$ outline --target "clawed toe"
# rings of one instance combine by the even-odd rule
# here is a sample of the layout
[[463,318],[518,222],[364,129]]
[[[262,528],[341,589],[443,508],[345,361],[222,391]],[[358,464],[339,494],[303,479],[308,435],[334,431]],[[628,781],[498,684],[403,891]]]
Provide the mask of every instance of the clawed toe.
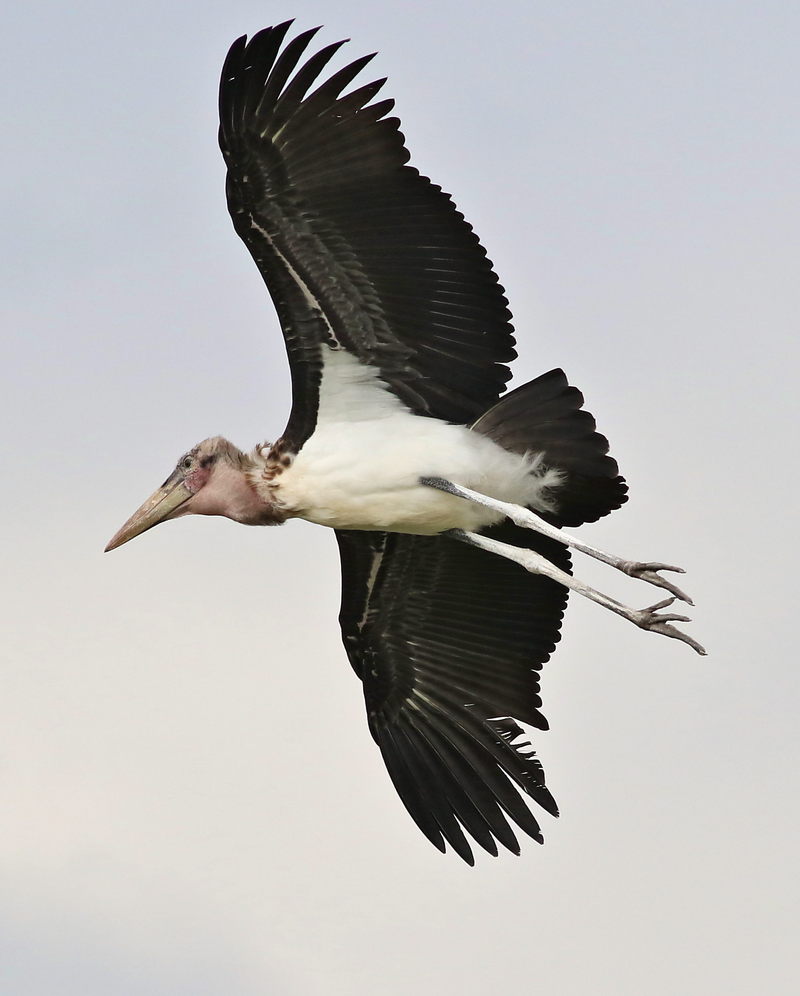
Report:
[[622,571],[629,576],[637,578],[668,591],[675,597],[690,605],[694,604],[692,599],[676,585],[660,575],[659,571],[669,571],[677,573],[686,573],[682,568],[657,562],[644,562],[622,561],[619,566]]
[[700,655],[706,655],[706,650],[695,640],[671,625],[672,622],[691,622],[688,617],[676,614],[658,614],[660,610],[668,607],[674,603],[676,596],[672,596],[644,609],[634,611],[631,618],[641,628],[680,640],[690,646]]

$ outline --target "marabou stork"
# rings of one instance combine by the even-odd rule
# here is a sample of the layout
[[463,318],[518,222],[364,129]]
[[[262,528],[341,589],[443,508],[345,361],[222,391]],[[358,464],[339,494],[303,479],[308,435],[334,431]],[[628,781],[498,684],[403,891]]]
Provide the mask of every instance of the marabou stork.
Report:
[[[658,573],[679,568],[612,557],[564,533],[560,527],[595,521],[625,503],[627,487],[578,391],[558,369],[503,395],[515,350],[506,298],[484,249],[448,195],[410,165],[391,99],[374,100],[386,80],[346,89],[373,56],[361,57],[318,83],[324,67],[344,42],[326,45],[297,67],[316,29],[301,33],[284,45],[290,21],[233,42],[221,72],[219,141],[227,167],[227,200],[233,223],[259,268],[280,318],[291,368],[292,408],[282,436],[246,454],[221,437],[208,438],[182,456],[170,477],[134,514],[107,545],[112,550],[160,522],[189,514],[222,515],[249,525],[277,525],[294,516],[334,528],[341,556],[342,592],[340,620],[346,653],[363,686],[369,726],[401,799],[425,836],[443,852],[446,841],[469,864],[474,860],[465,833],[495,856],[498,842],[519,853],[509,819],[541,843],[541,831],[520,790],[554,816],[558,810],[519,722],[545,730],[537,674],[555,648],[570,588],[643,627],[683,641],[702,654],[703,648],[671,624],[687,618],[660,611],[685,594]],[[633,610],[570,576],[570,547],[670,592],[670,597],[647,609]]]

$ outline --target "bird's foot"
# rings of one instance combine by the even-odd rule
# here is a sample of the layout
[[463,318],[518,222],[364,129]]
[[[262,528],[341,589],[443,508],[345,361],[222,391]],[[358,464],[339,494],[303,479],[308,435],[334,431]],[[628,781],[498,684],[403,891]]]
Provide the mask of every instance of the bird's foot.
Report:
[[661,576],[660,571],[669,571],[677,573],[686,573],[682,568],[658,562],[640,562],[621,560],[616,564],[622,572],[629,576],[640,579],[668,591],[672,596],[694,606],[693,600],[672,582]]
[[659,611],[673,604],[678,596],[674,595],[647,608],[639,610],[632,610],[628,618],[641,628],[679,640],[690,646],[699,654],[704,656],[708,653],[700,644],[671,624],[673,622],[691,622],[687,616],[669,613],[659,614]]

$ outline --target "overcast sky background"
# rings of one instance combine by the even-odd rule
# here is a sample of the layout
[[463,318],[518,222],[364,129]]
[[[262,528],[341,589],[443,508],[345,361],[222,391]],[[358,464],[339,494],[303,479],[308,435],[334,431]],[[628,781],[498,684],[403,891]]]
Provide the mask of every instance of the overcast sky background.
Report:
[[[292,996],[539,991],[563,996],[797,992],[797,576],[798,178],[798,6],[782,2],[408,3],[139,3],[25,3],[3,14],[2,300],[4,452],[0,770],[0,991],[17,996]],[[283,348],[269,297],[227,217],[214,113],[219,69],[231,40],[294,14],[301,28],[324,22],[320,44],[350,36],[347,59],[378,49],[370,78],[388,74],[415,164],[451,191],[487,247],[510,297],[520,341],[516,383],[560,364],[582,390],[631,486],[630,504],[583,534],[620,554],[680,563],[697,604],[691,631],[710,649],[708,659],[573,599],[560,648],[542,676],[550,731],[534,739],[563,816],[542,819],[547,843],[468,866],[428,845],[401,807],[367,730],[360,689],[340,647],[334,537],[307,523],[250,531],[223,520],[183,519],[104,557],[103,544],[193,442],[218,432],[247,447],[281,431],[290,402]],[[654,590],[583,563],[581,575],[634,604],[649,604]]]

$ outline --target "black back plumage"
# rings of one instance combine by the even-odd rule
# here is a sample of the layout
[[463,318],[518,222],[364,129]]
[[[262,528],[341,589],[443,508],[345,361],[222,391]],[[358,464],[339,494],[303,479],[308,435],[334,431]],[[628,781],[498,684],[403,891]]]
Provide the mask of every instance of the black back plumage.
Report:
[[372,102],[385,81],[379,80],[343,93],[372,56],[360,57],[316,86],[323,69],[343,43],[328,44],[296,69],[315,30],[304,32],[282,47],[290,22],[235,41],[223,67],[220,91],[220,144],[228,167],[227,198],[234,226],[255,259],[279,312],[292,368],[293,408],[285,436],[297,450],[314,429],[322,344],[343,348],[380,370],[383,379],[413,412],[461,423],[471,422],[497,399],[510,375],[506,364],[516,355],[505,294],[479,241],[448,195],[410,165],[391,99]]

